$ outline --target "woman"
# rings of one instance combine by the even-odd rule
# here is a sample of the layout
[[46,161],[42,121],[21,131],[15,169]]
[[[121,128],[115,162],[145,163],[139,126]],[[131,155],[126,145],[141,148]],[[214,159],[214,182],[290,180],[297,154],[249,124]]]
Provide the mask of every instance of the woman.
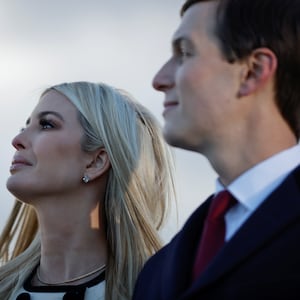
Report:
[[[104,84],[81,82],[55,85],[44,92],[22,131],[13,139],[12,143],[16,150],[10,170],[11,174],[7,181],[7,188],[23,204],[17,203],[0,240],[1,258],[8,261],[0,270],[0,299],[107,299],[114,300],[131,298],[135,281],[140,270],[147,258],[161,247],[158,233],[166,214],[168,201],[173,194],[172,164],[169,151],[162,138],[160,128],[151,113],[141,105],[135,102],[124,92]],[[19,232],[12,258],[7,253],[11,240]]]

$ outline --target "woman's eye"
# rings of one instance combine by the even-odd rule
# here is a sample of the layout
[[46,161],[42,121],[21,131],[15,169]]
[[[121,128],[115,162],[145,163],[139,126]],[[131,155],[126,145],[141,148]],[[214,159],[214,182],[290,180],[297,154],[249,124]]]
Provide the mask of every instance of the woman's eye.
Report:
[[53,123],[47,120],[42,119],[41,121],[40,119],[40,125],[42,129],[50,129],[54,128],[54,127]]

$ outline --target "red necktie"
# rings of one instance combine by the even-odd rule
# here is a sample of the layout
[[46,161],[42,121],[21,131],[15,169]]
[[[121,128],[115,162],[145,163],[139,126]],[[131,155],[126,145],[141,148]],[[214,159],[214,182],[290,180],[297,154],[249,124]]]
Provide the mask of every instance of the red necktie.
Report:
[[193,279],[196,279],[205,269],[209,263],[223,245],[225,240],[225,221],[224,217],[229,208],[233,206],[237,202],[228,191],[224,190],[215,196],[212,201],[205,222],[195,261],[193,269]]

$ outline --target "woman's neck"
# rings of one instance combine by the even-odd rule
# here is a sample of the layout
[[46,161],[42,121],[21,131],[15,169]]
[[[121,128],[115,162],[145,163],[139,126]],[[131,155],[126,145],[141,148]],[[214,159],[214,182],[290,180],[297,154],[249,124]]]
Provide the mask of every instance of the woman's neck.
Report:
[[[67,201],[61,202],[57,199],[45,202],[37,207],[37,212],[40,226],[41,248],[40,273],[47,282],[63,282],[70,279],[92,271],[102,266],[106,263],[107,255],[107,245],[105,231],[102,220],[99,215],[99,200],[94,204],[89,206],[86,202],[82,204],[82,201],[78,203],[74,200],[70,206]],[[57,206],[52,204],[57,202]]]

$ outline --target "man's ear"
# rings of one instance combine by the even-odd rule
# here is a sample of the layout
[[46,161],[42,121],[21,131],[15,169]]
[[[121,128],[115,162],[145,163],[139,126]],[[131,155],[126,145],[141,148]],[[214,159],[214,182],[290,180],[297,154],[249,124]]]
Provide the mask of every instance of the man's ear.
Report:
[[93,153],[92,160],[86,167],[85,173],[84,174],[88,177],[90,181],[94,180],[100,177],[109,170],[111,166],[109,158],[107,153],[105,149],[104,148],[100,148]]
[[253,51],[250,56],[246,59],[245,64],[245,68],[243,71],[241,84],[238,92],[238,96],[242,97],[247,96],[256,91],[268,82],[274,75],[277,68],[277,58],[275,54],[271,50],[267,48],[258,48]]

